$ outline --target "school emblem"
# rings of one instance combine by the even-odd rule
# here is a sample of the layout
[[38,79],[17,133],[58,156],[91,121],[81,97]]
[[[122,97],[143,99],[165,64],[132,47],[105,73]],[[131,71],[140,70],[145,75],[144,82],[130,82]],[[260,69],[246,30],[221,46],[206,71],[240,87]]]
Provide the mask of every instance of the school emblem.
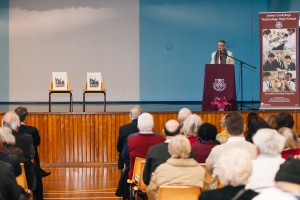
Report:
[[278,28],[282,28],[283,25],[281,21],[279,21],[275,23],[275,27]]
[[215,91],[224,91],[226,88],[226,84],[224,79],[215,79],[215,82],[213,83],[213,87]]

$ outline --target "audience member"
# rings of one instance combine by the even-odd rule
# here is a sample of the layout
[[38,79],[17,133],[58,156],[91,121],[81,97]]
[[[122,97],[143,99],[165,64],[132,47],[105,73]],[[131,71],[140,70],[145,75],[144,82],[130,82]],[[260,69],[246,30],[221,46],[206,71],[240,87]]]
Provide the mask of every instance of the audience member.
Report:
[[159,165],[166,162],[171,156],[168,151],[168,147],[169,143],[173,137],[179,134],[180,134],[180,125],[178,121],[174,120],[169,120],[165,125],[163,131],[163,132],[166,137],[166,138],[165,142],[156,144],[150,147],[149,151],[148,152],[144,169],[143,176],[143,180],[146,185],[148,185],[150,181],[152,173],[154,172]]
[[257,151],[258,155],[256,159],[252,161],[253,169],[252,174],[249,179],[249,183],[246,186],[247,189],[251,189],[259,193],[269,188],[275,187],[273,182],[275,175],[279,168],[279,167],[284,161],[280,154],[284,147],[285,142],[285,138],[281,135],[274,129],[259,129],[253,137],[253,141],[256,147],[257,147]]
[[269,128],[269,126],[264,119],[263,119],[259,117],[257,118],[253,118],[249,121],[248,122],[248,128],[246,132],[245,133],[245,137],[247,141],[253,143],[253,142],[252,138],[255,133],[260,129],[265,128]]
[[162,164],[157,168],[152,176],[151,180],[146,192],[149,200],[157,199],[158,190],[161,185],[173,185],[192,186],[196,186],[203,187],[203,183],[205,171],[194,159],[190,158],[191,147],[190,143],[187,138],[181,135],[177,135],[169,142],[168,150],[171,156],[166,162]]
[[39,168],[42,177],[50,176],[51,172],[47,172],[40,168],[40,161],[38,151],[38,147],[40,144],[40,136],[37,128],[32,126],[27,126],[26,124],[27,120],[28,112],[26,108],[20,106],[15,109],[16,114],[18,115],[20,120],[21,124],[19,128],[19,133],[26,133],[32,136],[35,153],[34,159],[37,167],[38,170]]
[[[18,133],[18,130],[20,125],[20,121],[18,116],[15,112],[11,111],[5,114],[2,119],[2,126],[5,127],[9,128],[15,138],[15,145],[23,151],[24,155],[25,161],[24,165],[27,182],[29,189],[33,191],[35,194],[36,185],[37,183],[34,165],[31,160],[34,158],[35,153],[33,144],[33,140],[31,136],[31,135],[24,133]],[[36,199],[42,199],[38,197],[37,197]]]
[[120,127],[119,130],[119,134],[117,144],[117,149],[119,153],[119,157],[118,164],[119,169],[123,169],[124,165],[124,162],[121,156],[122,151],[127,138],[130,134],[136,133],[138,132],[137,123],[139,115],[143,112],[142,111],[141,107],[137,106],[134,106],[130,111],[129,116],[131,120],[131,122]]
[[249,126],[249,124],[252,119],[256,119],[260,117],[259,116],[258,113],[254,112],[250,112],[247,116],[247,126]]
[[300,155],[300,150],[297,136],[294,130],[293,130],[289,128],[283,127],[279,129],[278,132],[285,137],[286,141],[285,142],[284,150],[281,153],[282,158],[286,158],[285,159],[291,156],[294,157],[292,156]]
[[271,129],[277,129],[277,123],[276,125],[277,116],[274,114],[269,114],[271,115],[267,115],[264,119]]
[[219,144],[217,140],[216,142],[217,129],[215,126],[209,123],[203,123],[200,127],[198,131],[198,138],[197,142],[191,145],[192,150],[194,155],[194,159],[199,163],[205,163],[206,160],[213,147],[214,147]]
[[178,120],[181,126],[183,126],[183,123],[186,118],[191,115],[192,115],[192,111],[191,113],[190,109],[186,108],[182,108],[178,113]]
[[209,190],[201,192],[199,200],[249,200],[258,194],[252,190],[246,190],[245,185],[248,181],[248,179],[252,172],[252,167],[251,162],[252,156],[244,149],[234,148],[229,150],[218,160],[217,164],[219,180],[225,186],[219,189],[213,190]]
[[142,113],[138,118],[138,125],[139,133],[135,135],[131,134],[128,138],[128,150],[130,161],[130,167],[128,175],[128,178],[131,179],[132,177],[135,158],[138,157],[146,158],[148,150],[152,145],[164,142],[164,139],[158,134],[153,133],[152,129],[154,124],[153,120],[153,116],[149,113]]
[[1,200],[27,200],[26,194],[23,188],[17,184],[15,176],[14,176],[12,167],[10,164],[3,161],[0,161],[0,167],[1,171],[0,176],[0,188]]
[[221,120],[221,126],[223,130],[221,131],[223,132],[218,133],[216,137],[216,140],[220,142],[222,144],[226,142],[227,142],[228,138],[228,135],[225,129],[225,119],[226,115],[224,115]]
[[254,198],[254,200],[270,200],[268,199],[277,200],[295,200],[300,199],[300,160],[295,159],[291,157],[289,157],[280,167],[278,171],[275,176],[275,188],[272,188],[264,191]]
[[277,130],[278,130],[283,127],[291,128],[292,129],[294,125],[294,121],[292,115],[287,112],[281,112],[277,114],[276,122],[277,126]]
[[183,124],[182,131],[183,135],[185,135],[189,140],[191,144],[196,143],[197,141],[198,136],[197,135],[198,130],[202,123],[202,119],[197,114],[193,114],[186,118],[186,119]]
[[206,167],[208,171],[213,172],[217,162],[219,158],[226,154],[224,152],[230,149],[235,148],[239,148],[246,149],[250,154],[253,160],[254,159],[256,158],[256,150],[255,146],[251,143],[246,141],[244,137],[243,130],[244,132],[244,124],[242,116],[237,112],[232,112],[228,114],[227,114],[225,118],[225,128],[229,136],[229,138],[227,142],[221,145],[218,145],[214,147],[206,160]]
[[14,172],[14,173],[16,177],[20,175],[22,171],[20,164],[20,161],[19,163],[17,155],[9,153],[7,154],[8,153],[3,153],[3,142],[1,136],[0,139],[0,160],[1,160],[8,163],[12,165]]

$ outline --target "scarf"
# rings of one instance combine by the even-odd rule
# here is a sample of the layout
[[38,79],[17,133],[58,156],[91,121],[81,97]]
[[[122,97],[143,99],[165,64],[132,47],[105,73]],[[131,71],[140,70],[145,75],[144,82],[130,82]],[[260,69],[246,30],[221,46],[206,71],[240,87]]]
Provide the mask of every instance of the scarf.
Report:
[[227,55],[227,51],[225,48],[224,53],[223,55],[222,53],[222,61],[223,62],[219,63],[219,59],[220,55],[219,56],[220,52],[218,51],[217,50],[214,58],[215,64],[226,64]]

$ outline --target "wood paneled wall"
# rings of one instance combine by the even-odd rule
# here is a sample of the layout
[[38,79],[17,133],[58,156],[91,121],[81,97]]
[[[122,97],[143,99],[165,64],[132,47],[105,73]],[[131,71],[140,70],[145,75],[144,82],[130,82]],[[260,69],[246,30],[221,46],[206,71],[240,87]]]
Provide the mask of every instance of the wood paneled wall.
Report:
[[[112,164],[117,162],[118,154],[116,150],[116,146],[118,134],[118,130],[121,125],[131,122],[127,113],[101,113],[97,114],[67,113],[31,113],[28,117],[28,125],[36,126],[38,128],[41,138],[41,143],[39,147],[39,153],[41,162],[46,164],[48,163],[60,165],[76,165],[92,163]],[[160,133],[166,121],[170,119],[177,119],[177,113],[173,112],[155,112],[157,113],[152,113],[154,118],[154,132]],[[219,131],[221,131],[220,122],[221,119],[225,113],[219,112],[214,112],[210,113],[196,113],[202,118],[203,122],[208,122],[216,125]],[[300,112],[291,112],[295,121],[295,129],[299,134],[300,130],[300,123],[298,122],[300,118]],[[277,114],[274,112],[259,112],[259,116],[264,117],[270,114]],[[242,112],[242,113],[245,120],[249,112]]]

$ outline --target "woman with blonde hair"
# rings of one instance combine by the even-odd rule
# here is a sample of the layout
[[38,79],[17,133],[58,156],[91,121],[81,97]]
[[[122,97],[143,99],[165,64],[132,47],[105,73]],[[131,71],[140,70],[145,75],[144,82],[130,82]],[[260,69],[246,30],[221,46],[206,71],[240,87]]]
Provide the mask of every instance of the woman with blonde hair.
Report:
[[289,128],[283,127],[278,130],[279,133],[284,136],[286,140],[285,144],[284,149],[281,153],[282,158],[286,158],[285,159],[291,156],[293,156],[292,157],[300,154],[300,150],[297,136],[294,130],[293,130]]

